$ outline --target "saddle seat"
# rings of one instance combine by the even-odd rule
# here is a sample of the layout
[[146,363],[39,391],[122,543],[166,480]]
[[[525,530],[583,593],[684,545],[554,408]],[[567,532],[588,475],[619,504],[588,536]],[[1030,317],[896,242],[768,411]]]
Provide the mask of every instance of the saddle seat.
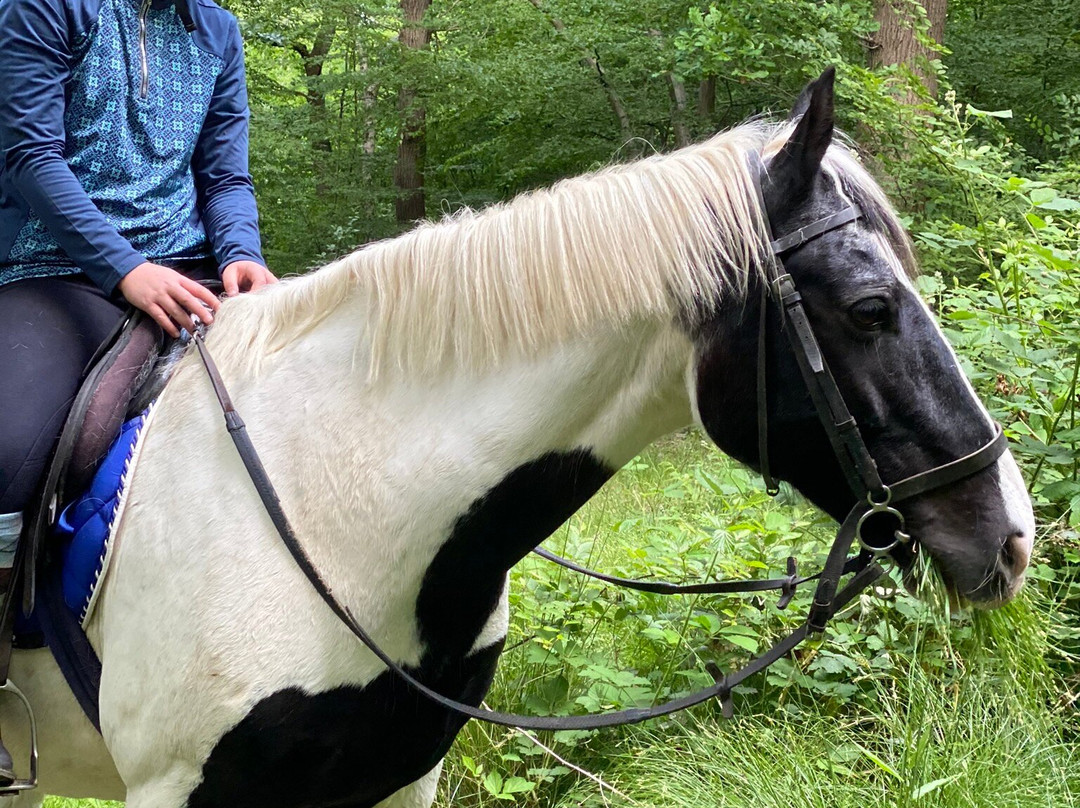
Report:
[[[133,402],[151,402],[163,387],[165,379],[152,373],[167,346],[163,331],[153,320],[139,312],[133,312],[123,324],[113,341],[102,348],[82,386],[66,422],[53,464],[67,464],[59,478],[58,501],[62,503],[87,490],[99,465],[120,432],[122,424],[132,416]],[[70,431],[73,437],[69,457],[64,457],[64,438]],[[149,384],[153,389],[143,390]]]

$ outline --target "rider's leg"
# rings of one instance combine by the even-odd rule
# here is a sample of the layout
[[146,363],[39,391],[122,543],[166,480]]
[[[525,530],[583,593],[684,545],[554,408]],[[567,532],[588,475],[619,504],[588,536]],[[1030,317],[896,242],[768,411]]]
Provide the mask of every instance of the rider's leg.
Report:
[[69,277],[30,279],[0,286],[0,412],[5,413],[0,423],[0,513],[21,512],[30,501],[75,395],[84,370],[101,342],[113,331],[125,309],[82,276]]
[[[76,393],[83,372],[101,342],[112,332],[125,309],[80,275],[57,278],[28,279],[0,287],[0,414],[0,538],[0,594],[6,591],[23,509],[28,505]],[[0,740],[0,786],[13,779],[10,756]]]

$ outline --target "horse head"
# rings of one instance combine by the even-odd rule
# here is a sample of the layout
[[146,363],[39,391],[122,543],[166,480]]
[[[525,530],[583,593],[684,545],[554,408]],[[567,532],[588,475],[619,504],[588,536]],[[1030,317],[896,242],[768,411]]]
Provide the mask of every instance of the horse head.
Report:
[[[819,347],[884,483],[894,482],[964,457],[994,440],[997,428],[960,369],[957,359],[913,284],[914,262],[909,244],[883,193],[846,148],[834,139],[833,73],[831,69],[807,87],[792,113],[792,120],[762,151],[761,187],[766,216],[778,238],[853,206],[860,217],[814,237],[780,256],[798,291]],[[914,549],[920,546],[930,556],[952,595],[977,605],[995,606],[1009,600],[1020,589],[1032,546],[1035,519],[1016,461],[1006,451],[994,463],[958,482],[917,496],[899,506],[914,542],[891,550],[912,588]],[[722,450],[760,469],[757,410],[759,336],[753,324],[765,276],[752,273],[746,298],[738,304],[719,305],[701,316],[694,332],[693,389],[700,422]],[[840,520],[856,501],[799,371],[794,351],[782,331],[776,305],[765,307],[765,382],[768,431],[766,464],[820,507]]]

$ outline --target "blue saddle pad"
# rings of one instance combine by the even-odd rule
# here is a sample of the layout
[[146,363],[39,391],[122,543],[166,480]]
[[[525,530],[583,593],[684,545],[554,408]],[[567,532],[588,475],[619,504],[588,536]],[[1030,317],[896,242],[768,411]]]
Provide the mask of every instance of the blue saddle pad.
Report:
[[57,532],[64,543],[63,553],[62,590],[66,605],[82,622],[86,620],[107,561],[114,523],[119,515],[133,455],[149,411],[123,424],[120,434],[113,443],[99,466],[88,491],[67,506],[59,518]]

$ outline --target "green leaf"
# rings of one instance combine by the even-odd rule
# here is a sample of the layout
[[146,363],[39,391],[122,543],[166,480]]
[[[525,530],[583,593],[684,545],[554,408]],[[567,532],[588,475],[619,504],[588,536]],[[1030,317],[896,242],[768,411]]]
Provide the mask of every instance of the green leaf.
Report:
[[536,784],[520,777],[510,777],[505,782],[503,786],[502,793],[507,794],[516,794],[529,792],[535,789]]
[[902,779],[899,773],[892,767],[879,757],[869,750],[859,744],[855,744],[863,755],[876,765],[884,772],[898,781]]
[[1070,512],[1069,521],[1070,527],[1080,528],[1080,494],[1070,501]]
[[483,788],[496,797],[503,793],[504,781],[502,775],[497,772],[493,771],[487,774],[482,782]]
[[921,798],[956,779],[959,775],[953,775],[948,777],[935,780],[925,784],[916,789],[912,793],[912,799],[917,800]]
[[1055,433],[1054,438],[1055,442],[1068,443],[1080,442],[1080,427],[1077,427],[1060,431]]
[[1044,206],[1058,197],[1057,191],[1052,188],[1036,188],[1031,191],[1029,195],[1032,204],[1036,206]]
[[759,647],[759,643],[756,637],[752,635],[752,631],[740,626],[728,626],[720,631],[721,636],[729,642],[751,653],[757,653]]
[[985,116],[1002,119],[1009,119],[1013,118],[1013,113],[1011,109],[992,111],[981,110],[969,104],[965,107],[968,113],[977,116]]
[[1034,230],[1041,230],[1047,227],[1046,221],[1033,212],[1027,212],[1025,217]]
[[1064,197],[1059,197],[1044,203],[1040,203],[1039,207],[1045,210],[1060,211],[1071,211],[1080,210],[1080,202]]

